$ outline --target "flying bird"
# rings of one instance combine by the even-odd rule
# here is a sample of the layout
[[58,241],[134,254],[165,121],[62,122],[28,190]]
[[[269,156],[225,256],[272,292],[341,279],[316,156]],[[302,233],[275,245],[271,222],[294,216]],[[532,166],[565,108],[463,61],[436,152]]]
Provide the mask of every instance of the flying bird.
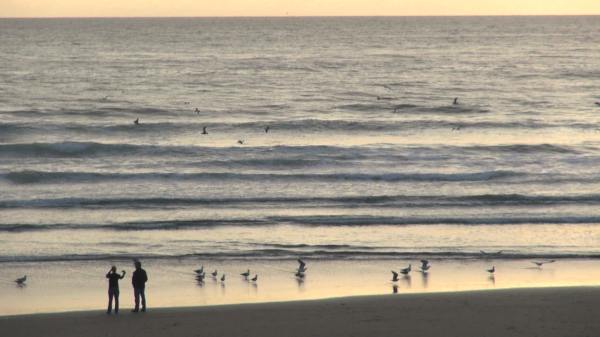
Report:
[[393,274],[393,277],[391,281],[393,282],[397,282],[399,281],[398,276],[399,274],[397,272],[393,271],[390,272]]
[[303,260],[299,259],[297,259],[297,260],[299,264],[298,271],[299,273],[303,273],[307,271],[306,264]]
[[537,268],[541,268],[544,264],[551,263],[555,262],[555,260],[548,260],[544,261],[533,261],[531,262],[539,267]]
[[503,252],[503,250],[502,250],[495,252],[486,252],[482,250],[479,252],[483,255],[501,255]]

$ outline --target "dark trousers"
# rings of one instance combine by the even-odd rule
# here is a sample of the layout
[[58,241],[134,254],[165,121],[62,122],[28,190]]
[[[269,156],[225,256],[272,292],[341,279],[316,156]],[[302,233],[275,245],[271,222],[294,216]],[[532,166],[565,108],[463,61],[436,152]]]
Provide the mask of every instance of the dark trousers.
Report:
[[114,309],[115,313],[118,313],[119,309],[119,289],[117,288],[109,288],[108,291],[108,298],[109,296],[108,307],[107,311],[109,314],[112,310],[112,306],[113,300],[114,297],[114,304],[115,302]]
[[136,311],[139,310],[140,299],[141,297],[142,310],[145,310],[146,308],[145,289],[143,288],[134,288],[134,292],[135,308]]

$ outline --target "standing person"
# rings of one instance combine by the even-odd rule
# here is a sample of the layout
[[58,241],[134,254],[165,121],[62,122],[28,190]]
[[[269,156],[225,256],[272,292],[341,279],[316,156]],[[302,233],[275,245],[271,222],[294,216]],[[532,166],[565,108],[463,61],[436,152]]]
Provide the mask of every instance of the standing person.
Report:
[[119,308],[119,286],[118,281],[124,278],[126,273],[123,269],[122,274],[118,274],[116,266],[112,266],[108,273],[107,272],[106,277],[109,281],[108,295],[109,297],[108,305],[107,314],[111,314],[112,309],[113,297],[115,302],[114,309],[115,314],[118,314]]
[[142,307],[141,311],[144,312],[146,311],[145,286],[145,284],[148,280],[147,275],[145,270],[141,268],[141,261],[135,261],[134,264],[136,269],[133,273],[132,278],[132,283],[134,290],[135,307],[131,312],[139,312],[140,297],[141,297]]

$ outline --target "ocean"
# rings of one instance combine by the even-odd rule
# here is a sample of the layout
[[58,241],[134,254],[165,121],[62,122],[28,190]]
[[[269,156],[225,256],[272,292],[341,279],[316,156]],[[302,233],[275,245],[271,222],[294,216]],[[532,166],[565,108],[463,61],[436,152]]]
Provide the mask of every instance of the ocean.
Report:
[[587,259],[600,257],[600,105],[600,19],[592,17],[188,18],[108,19],[0,19],[0,270],[25,264],[62,266],[67,263],[101,266],[137,258],[154,265],[241,263],[289,263],[292,269],[296,257],[326,264],[332,261],[391,264],[424,258],[443,260],[479,260],[483,252],[502,251],[494,259]]

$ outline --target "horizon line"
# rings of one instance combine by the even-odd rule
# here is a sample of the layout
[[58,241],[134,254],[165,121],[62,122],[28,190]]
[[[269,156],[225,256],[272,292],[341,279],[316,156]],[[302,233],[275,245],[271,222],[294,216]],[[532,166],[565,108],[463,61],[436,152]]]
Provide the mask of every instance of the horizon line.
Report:
[[239,18],[414,18],[440,18],[481,17],[589,17],[600,16],[600,12],[591,14],[586,14],[461,14],[439,15],[275,15],[265,16],[259,15],[237,16],[233,15],[229,16],[143,16],[34,16],[28,17],[24,16],[4,17],[0,16],[0,19],[90,19],[179,19],[200,19]]

